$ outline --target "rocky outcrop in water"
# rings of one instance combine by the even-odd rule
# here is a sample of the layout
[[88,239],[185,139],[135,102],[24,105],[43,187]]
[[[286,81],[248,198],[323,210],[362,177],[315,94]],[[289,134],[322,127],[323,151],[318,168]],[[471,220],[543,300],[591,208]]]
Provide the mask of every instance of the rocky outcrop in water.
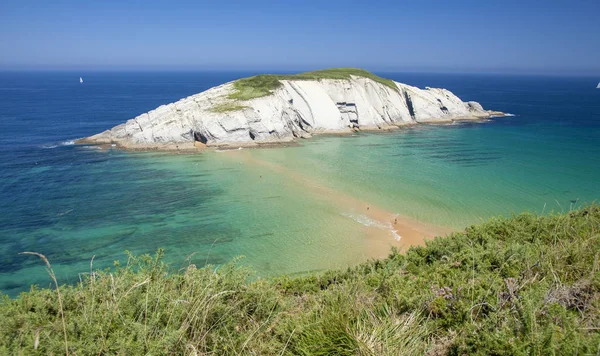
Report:
[[243,146],[294,141],[295,138],[306,138],[319,133],[348,133],[358,130],[375,130],[395,128],[409,124],[450,122],[456,120],[472,120],[485,119],[498,112],[486,112],[478,102],[464,102],[448,90],[430,88],[422,89],[396,82],[394,88],[365,77],[352,76],[347,79],[281,80],[281,85],[270,95],[242,101],[234,101],[227,96],[235,92],[234,82],[227,83],[167,105],[161,106],[102,133],[79,141],[83,143],[108,143],[131,149],[185,149],[197,146]]

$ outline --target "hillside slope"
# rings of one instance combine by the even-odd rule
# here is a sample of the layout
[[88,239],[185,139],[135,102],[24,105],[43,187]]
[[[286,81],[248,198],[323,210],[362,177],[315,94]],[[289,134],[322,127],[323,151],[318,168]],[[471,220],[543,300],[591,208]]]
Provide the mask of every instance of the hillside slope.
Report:
[[459,355],[466,354],[499,355],[598,354],[600,342],[600,208],[592,206],[565,214],[547,217],[525,214],[509,219],[498,219],[428,242],[426,247],[411,248],[405,255],[393,253],[387,259],[369,262],[346,270],[294,278],[284,276],[271,280],[248,281],[249,271],[231,264],[217,269],[189,267],[170,274],[157,256],[130,257],[127,264],[112,271],[96,271],[78,286],[60,287],[60,301],[56,290],[35,288],[15,299],[4,298],[0,307],[0,354],[58,354],[68,352],[74,354],[158,354],[351,355]]

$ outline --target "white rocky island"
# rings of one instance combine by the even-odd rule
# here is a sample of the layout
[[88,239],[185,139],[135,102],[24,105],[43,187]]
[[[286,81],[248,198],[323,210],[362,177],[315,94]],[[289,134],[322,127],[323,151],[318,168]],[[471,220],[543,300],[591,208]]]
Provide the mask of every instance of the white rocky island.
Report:
[[486,111],[476,102],[464,102],[448,90],[431,88],[421,89],[379,77],[364,70],[340,68],[292,75],[261,75],[230,82],[166,105],[161,106],[102,133],[79,140],[78,143],[113,144],[126,149],[192,150],[208,146],[251,146],[287,142],[321,133],[349,133],[359,130],[375,130],[390,129],[412,124],[449,122],[459,120],[479,120],[503,114],[498,112]]

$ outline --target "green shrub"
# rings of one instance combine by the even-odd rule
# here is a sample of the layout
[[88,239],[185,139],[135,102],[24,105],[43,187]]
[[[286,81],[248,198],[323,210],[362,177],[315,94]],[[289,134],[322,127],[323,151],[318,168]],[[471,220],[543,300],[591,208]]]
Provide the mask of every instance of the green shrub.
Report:
[[283,276],[268,280],[254,279],[250,270],[237,266],[236,261],[221,267],[207,266],[199,269],[192,264],[182,271],[173,272],[161,262],[162,250],[154,256],[129,256],[127,263],[112,270],[96,271],[76,286],[60,286],[59,290],[33,288],[13,299],[4,296],[0,305],[0,354],[62,354],[67,349],[70,354],[243,354],[266,355],[294,354],[303,355],[443,355],[598,354],[600,342],[600,209],[594,205],[565,214],[546,217],[523,214],[509,219],[499,218],[411,249],[403,255],[394,250],[387,259],[372,261],[343,270],[296,277]]

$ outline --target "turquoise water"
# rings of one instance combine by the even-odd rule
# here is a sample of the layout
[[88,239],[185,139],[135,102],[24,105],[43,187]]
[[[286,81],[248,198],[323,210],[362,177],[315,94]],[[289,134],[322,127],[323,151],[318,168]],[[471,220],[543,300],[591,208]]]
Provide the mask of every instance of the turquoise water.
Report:
[[[593,201],[600,196],[600,187],[596,178],[600,164],[600,148],[593,142],[585,142],[565,129],[566,137],[560,138],[523,132],[507,127],[507,123],[498,121],[522,120],[518,117],[498,119],[485,124],[468,124],[449,127],[422,127],[384,134],[361,134],[354,137],[335,137],[319,138],[303,147],[252,152],[263,159],[305,172],[365,201],[374,202],[390,211],[438,225],[460,228],[496,215],[508,216],[512,213],[527,210],[534,212],[564,211]],[[556,148],[556,140],[561,140],[560,149]]]
[[17,254],[23,251],[37,251],[48,256],[62,282],[77,282],[79,273],[89,271],[92,256],[96,267],[109,267],[115,259],[124,259],[124,250],[149,254],[162,246],[175,269],[188,258],[197,265],[224,263],[243,254],[242,263],[254,266],[260,277],[342,267],[367,259],[369,245],[364,226],[351,217],[357,214],[344,196],[375,205],[390,212],[439,226],[460,228],[490,217],[528,210],[534,212],[565,211],[600,198],[600,143],[600,90],[594,89],[594,78],[508,77],[410,74],[389,74],[385,76],[417,86],[439,86],[448,88],[465,100],[478,100],[486,107],[513,113],[516,117],[498,118],[485,123],[438,126],[423,126],[385,133],[365,133],[343,137],[316,137],[292,147],[189,155],[103,151],[93,147],[72,145],[71,140],[104,130],[141,112],[248,73],[90,73],[82,87],[77,81],[80,74],[0,73],[0,194],[0,291],[12,295],[34,283],[47,287],[49,280],[39,260]]

